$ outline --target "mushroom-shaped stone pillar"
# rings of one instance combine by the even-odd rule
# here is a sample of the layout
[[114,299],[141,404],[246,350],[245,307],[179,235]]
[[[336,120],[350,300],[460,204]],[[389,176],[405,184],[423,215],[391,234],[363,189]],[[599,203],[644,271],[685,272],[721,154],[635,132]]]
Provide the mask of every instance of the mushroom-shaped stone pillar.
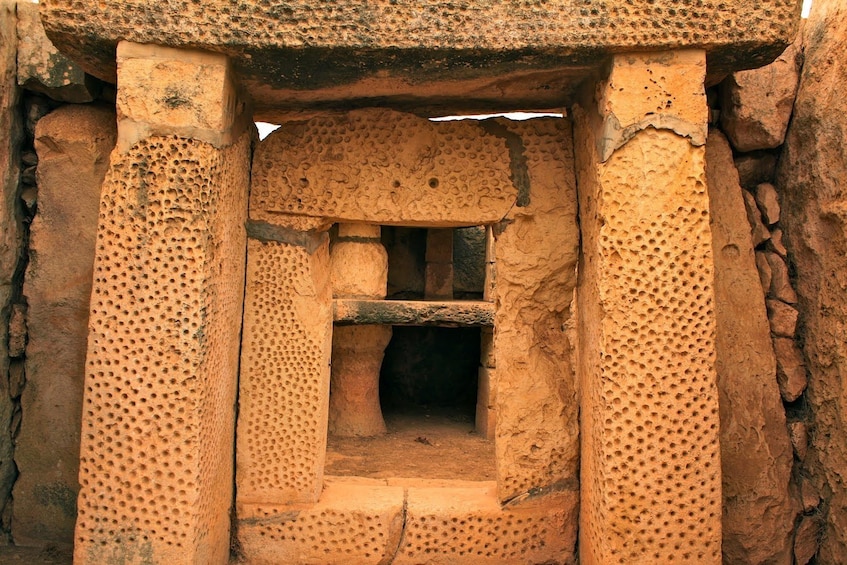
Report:
[[[341,436],[372,436],[385,433],[386,429],[379,400],[379,376],[385,349],[392,335],[392,326],[372,325],[340,326],[334,329],[333,336],[329,418],[329,433]],[[380,226],[352,224],[339,224],[338,238],[331,252],[331,278],[334,297],[382,299],[386,297],[388,261],[386,252],[380,241]]]

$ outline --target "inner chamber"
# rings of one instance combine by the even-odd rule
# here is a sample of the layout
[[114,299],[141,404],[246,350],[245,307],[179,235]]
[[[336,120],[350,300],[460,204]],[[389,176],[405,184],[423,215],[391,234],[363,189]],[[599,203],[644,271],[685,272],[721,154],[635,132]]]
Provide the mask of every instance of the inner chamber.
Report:
[[[478,327],[453,327],[422,325],[394,325],[379,371],[378,394],[386,431],[362,437],[329,433],[325,471],[328,475],[440,479],[495,480],[493,442],[486,439],[484,430],[477,430],[479,393],[481,341],[491,335],[490,327],[485,333]],[[386,300],[428,300],[482,300],[485,282],[485,227],[430,230],[423,228],[382,227],[381,242],[387,251],[388,263]],[[343,328],[334,339],[349,339],[357,334]],[[437,297],[432,297],[432,285],[438,286]],[[334,352],[346,346],[335,341]]]

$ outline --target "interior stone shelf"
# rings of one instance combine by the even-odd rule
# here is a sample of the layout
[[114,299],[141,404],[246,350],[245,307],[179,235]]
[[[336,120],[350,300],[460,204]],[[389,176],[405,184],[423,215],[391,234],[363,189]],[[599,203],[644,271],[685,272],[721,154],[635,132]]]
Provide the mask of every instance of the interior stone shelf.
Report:
[[426,301],[334,299],[334,322],[340,325],[362,325],[366,324],[460,327],[494,326],[495,303],[479,301]]

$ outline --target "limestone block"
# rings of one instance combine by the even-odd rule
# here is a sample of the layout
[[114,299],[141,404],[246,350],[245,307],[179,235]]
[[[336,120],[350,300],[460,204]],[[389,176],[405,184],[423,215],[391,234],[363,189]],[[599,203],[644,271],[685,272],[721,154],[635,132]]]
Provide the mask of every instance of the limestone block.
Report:
[[454,291],[463,295],[470,293],[479,296],[484,295],[486,262],[485,258],[486,236],[486,228],[481,226],[457,229],[454,232],[453,250]]
[[427,263],[425,270],[425,289],[424,296],[426,300],[451,300],[453,297],[453,288],[454,272],[452,263]]
[[755,256],[756,265],[762,287],[766,294],[770,291],[773,274],[765,252],[756,251]]
[[739,151],[744,152],[777,147],[783,143],[791,115],[800,74],[800,44],[795,42],[791,45],[772,63],[761,68],[734,73],[721,84],[721,125],[735,148]]
[[381,230],[380,225],[367,224],[339,223],[338,226],[338,236],[340,239],[351,238],[380,240]]
[[755,257],[741,188],[732,163],[732,151],[725,137],[716,130],[710,132],[706,148],[706,166],[715,267],[716,362],[720,400],[720,436],[723,506],[723,559],[725,563],[742,564],[778,563],[790,564],[796,508],[789,491],[793,455],[776,378],[776,365],[763,292],[755,267]]
[[522,176],[513,179],[513,168],[525,171],[526,165],[509,145],[516,139],[498,128],[465,121],[436,123],[412,115],[383,110],[360,110],[338,115],[320,116],[305,122],[287,122],[257,146],[254,159],[251,198],[251,218],[272,223],[280,213],[326,218],[333,221],[384,224],[443,226],[476,225],[500,221],[527,188]]
[[771,330],[775,336],[790,338],[795,337],[797,323],[799,312],[793,307],[778,300],[767,299],[766,303]]
[[500,507],[493,486],[448,487],[408,487],[404,534],[393,563],[400,565],[424,563],[435,565],[455,565],[552,562],[561,563],[574,563],[573,551],[576,541],[576,532],[578,497],[576,492],[560,492],[539,496],[520,505]]
[[493,440],[495,436],[497,393],[497,374],[496,369],[485,367],[480,367],[479,372],[477,392],[476,417],[475,426],[477,433],[488,439]]
[[341,325],[364,324],[466,327],[492,327],[494,322],[495,305],[487,302],[473,301],[433,301],[333,299],[333,320]]
[[123,41],[118,45],[117,56],[122,84],[131,84],[132,88],[119,88],[116,102],[120,129],[119,146],[122,151],[143,137],[158,134],[175,134],[204,141],[218,146],[231,144],[244,129],[244,124],[232,125],[244,113],[244,103],[240,102],[231,67],[226,58],[220,54],[189,50],[179,50],[152,44],[137,44]]
[[[20,220],[15,212],[19,189],[18,182],[20,172],[19,150],[23,137],[23,125],[19,105],[19,91],[16,80],[16,26],[15,1],[3,0],[0,4],[0,226],[4,228],[0,232],[0,313],[4,319],[9,313],[12,290],[11,285],[21,250],[21,229]],[[4,509],[9,498],[16,472],[13,460],[13,447],[11,433],[0,433],[0,517],[9,515]],[[8,430],[12,421],[14,408],[6,379],[0,378],[0,430]],[[0,322],[0,375],[6,375],[9,366],[7,325]]]
[[494,332],[493,328],[481,328],[481,367],[496,368],[496,357],[494,347]]
[[782,396],[788,402],[793,402],[803,393],[807,385],[807,376],[806,369],[802,354],[793,339],[783,338],[775,338],[773,342],[777,361],[777,378]]
[[798,460],[802,462],[805,460],[808,449],[808,431],[806,423],[801,421],[789,423],[789,432],[794,452]]
[[776,170],[777,158],[773,153],[763,152],[754,152],[740,155],[734,159],[735,166],[738,172],[740,184],[745,189],[750,190],[764,182],[772,182],[774,178]]
[[[598,150],[603,161],[640,131],[648,127],[671,130],[690,139],[697,145],[703,145],[706,139],[708,108],[705,104],[700,77],[705,74],[705,62],[702,58],[702,52],[696,50],[657,53],[651,57],[620,57],[612,67],[607,80],[608,86],[598,94],[597,104],[605,118],[603,125],[604,130],[598,141]],[[676,72],[665,72],[670,68]]]
[[[847,563],[847,485],[844,480],[844,471],[847,467],[847,406],[843,387],[847,374],[847,356],[843,336],[847,334],[847,302],[844,290],[847,286],[847,215],[844,210],[847,199],[847,165],[843,133],[847,127],[843,97],[847,72],[847,4],[838,0],[815,0],[805,25],[803,39],[805,60],[792,120],[780,161],[776,185],[782,197],[781,225],[796,274],[797,306],[803,318],[804,357],[808,364],[810,383],[805,399],[814,419],[814,429],[804,467],[825,499],[818,563]],[[809,543],[802,557],[807,558],[814,553],[815,544]]]
[[771,238],[769,241],[769,249],[780,255],[783,259],[787,259],[787,250],[784,244],[783,239],[783,231],[778,228],[771,231]]
[[174,136],[153,136],[137,143],[125,153],[115,150],[102,191],[91,303],[80,455],[80,485],[74,563],[92,565],[112,562],[191,563],[225,564],[229,553],[229,511],[232,504],[233,455],[238,357],[244,293],[244,262],[246,210],[251,139],[247,133],[233,146],[220,148],[201,141]]
[[753,246],[757,247],[770,238],[770,234],[762,221],[761,212],[752,193],[744,190],[743,197],[747,212],[747,217],[749,222],[752,238]]
[[426,262],[441,263],[453,263],[453,230],[449,229],[429,229],[427,232],[427,244],[425,258]]
[[521,122],[498,122],[522,140],[531,181],[528,206],[513,208],[504,224],[497,228],[495,254],[498,272],[494,339],[495,361],[497,369],[496,426],[497,487],[500,502],[519,498],[527,493],[552,489],[576,490],[578,482],[579,440],[577,385],[574,373],[572,345],[564,329],[571,318],[572,293],[575,286],[579,238],[571,122],[564,119],[546,119]]
[[105,107],[73,105],[61,107],[38,122],[35,145],[39,158],[38,172],[39,204],[30,232],[30,257],[23,290],[28,302],[28,342],[26,352],[26,374],[28,382],[21,400],[24,413],[14,459],[21,473],[15,486],[14,527],[16,544],[31,544],[51,542],[72,543],[78,490],[79,450],[89,309],[101,188],[109,166],[109,155],[116,143],[116,123],[114,110]]
[[86,74],[78,65],[60,53],[46,35],[39,16],[39,5],[26,1],[18,1],[17,6],[17,39],[18,43],[17,66],[17,76],[18,84],[26,89],[42,93],[57,101],[75,103],[84,103],[93,101],[98,93],[99,88],[94,79]]
[[[595,99],[575,108],[582,248],[577,296],[580,345],[581,445],[580,563],[589,564],[656,562],[721,563],[721,483],[718,396],[715,368],[715,332],[714,271],[703,146],[698,146],[697,132],[705,133],[707,110],[702,84],[705,52],[678,57],[667,56],[660,65],[659,55],[616,55],[611,66],[639,64],[654,71],[635,74],[625,87],[616,82],[601,82],[595,90]],[[685,76],[687,88],[677,87],[672,94],[682,108],[691,107],[681,128],[673,128],[674,120],[661,120],[639,131],[604,160],[601,139],[608,130],[605,100],[652,87],[647,83],[655,76]]]
[[239,518],[244,518],[241,508],[250,503],[284,504],[316,501],[321,491],[326,448],[332,336],[332,312],[328,237],[324,234],[313,234],[314,244],[308,247],[282,241],[248,240],[247,278],[240,382],[236,481]]
[[780,212],[779,199],[774,186],[770,183],[761,183],[756,187],[755,196],[755,200],[766,224],[770,226],[779,222],[780,216]]
[[372,242],[346,241],[335,242],[331,250],[331,280],[333,296],[348,298],[384,298],[386,294],[388,273],[388,256],[385,249],[378,239]]
[[387,432],[380,404],[379,384],[380,372],[385,350],[392,336],[392,327],[379,325],[336,326],[333,331],[329,418],[328,424],[330,433],[335,435],[365,437],[378,435]]
[[245,562],[251,565],[277,565],[282,563],[317,565],[353,565],[389,563],[402,538],[405,516],[404,488],[348,479],[329,478],[317,504],[305,506],[261,505],[246,509],[238,524],[238,540]]
[[777,254],[772,252],[766,252],[765,257],[771,270],[771,280],[769,296],[790,304],[796,304],[798,300],[797,295],[793,287],[785,260]]

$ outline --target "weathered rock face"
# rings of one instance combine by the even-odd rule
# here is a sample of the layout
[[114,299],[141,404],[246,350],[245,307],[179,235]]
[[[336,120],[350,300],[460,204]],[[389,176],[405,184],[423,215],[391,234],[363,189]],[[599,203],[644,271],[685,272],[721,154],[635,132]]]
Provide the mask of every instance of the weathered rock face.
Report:
[[847,464],[847,392],[843,384],[847,378],[847,351],[843,345],[847,330],[847,208],[847,118],[843,112],[844,92],[847,87],[847,4],[839,0],[815,0],[810,19],[806,22],[804,34],[805,62],[792,121],[777,175],[777,186],[782,196],[782,225],[785,231],[785,241],[796,270],[796,287],[800,314],[799,331],[803,339],[803,351],[810,375],[807,397],[813,416],[809,449],[805,465],[823,499],[826,515],[818,564],[847,563],[847,486],[843,477]]
[[749,151],[779,147],[783,142],[791,114],[799,77],[800,67],[799,61],[800,49],[796,42],[791,46],[771,64],[758,69],[736,72],[726,79],[721,87],[722,104],[721,125],[735,148],[740,151]]
[[7,347],[7,326],[12,288],[12,280],[17,262],[21,243],[20,226],[15,213],[18,190],[19,166],[18,147],[23,134],[22,126],[17,106],[19,96],[16,81],[15,1],[3,0],[0,4],[0,228],[0,308],[0,516],[2,516],[15,476],[12,439],[9,429],[13,414],[13,403],[9,393],[9,382],[6,377],[9,367]]
[[46,36],[39,15],[38,4],[19,2],[17,8],[17,34],[18,42],[17,65],[18,83],[26,89],[43,93],[56,100],[67,102],[82,103],[93,101],[95,97],[96,81],[87,76],[81,68],[59,52]]
[[706,145],[706,167],[709,192],[715,268],[715,295],[717,367],[721,422],[721,458],[723,493],[723,559],[726,564],[791,564],[794,519],[797,511],[789,494],[792,452],[776,379],[776,365],[763,292],[758,275],[744,200],[732,159],[732,151],[725,137],[716,131],[711,131]]
[[30,257],[24,289],[28,302],[28,341],[26,353],[27,384],[22,395],[23,420],[14,458],[21,473],[14,490],[13,531],[16,543],[72,542],[75,519],[85,356],[88,333],[88,319],[100,193],[116,138],[115,112],[111,108],[92,106],[65,106],[44,117],[37,126],[35,143],[39,158],[38,173],[38,212],[31,226]]

